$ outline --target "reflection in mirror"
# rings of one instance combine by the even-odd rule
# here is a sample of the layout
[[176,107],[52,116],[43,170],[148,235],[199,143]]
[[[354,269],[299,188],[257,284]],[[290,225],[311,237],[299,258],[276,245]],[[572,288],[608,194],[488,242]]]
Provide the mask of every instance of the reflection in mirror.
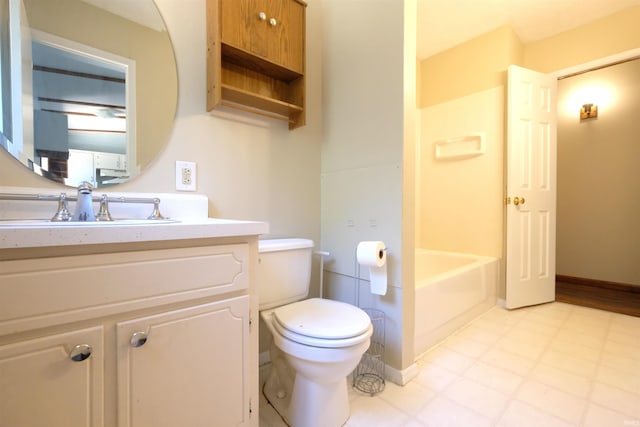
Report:
[[[129,179],[143,170],[153,159],[168,140],[175,112],[177,96],[177,75],[171,43],[162,19],[152,0],[123,0],[119,2],[93,0],[0,0],[0,42],[3,126],[3,148],[38,174],[66,185],[77,186],[80,181],[89,181],[97,187],[111,186]],[[22,54],[18,57],[4,56],[6,43]]]
[[123,58],[116,58],[111,54],[59,39],[55,40],[46,35],[33,32],[32,52],[33,68],[34,136],[34,157],[39,160],[41,174],[75,187],[85,180],[100,188],[128,178],[128,163],[135,164],[135,148],[134,141],[135,117],[127,119],[127,111],[135,111],[135,99],[126,100],[126,93],[132,94],[131,87],[135,87],[135,72],[128,72],[136,65]]

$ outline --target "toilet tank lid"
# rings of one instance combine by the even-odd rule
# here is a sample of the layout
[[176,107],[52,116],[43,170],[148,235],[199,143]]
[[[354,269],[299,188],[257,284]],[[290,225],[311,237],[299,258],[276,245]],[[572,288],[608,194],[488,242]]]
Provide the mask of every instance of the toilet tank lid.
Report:
[[309,248],[313,248],[314,244],[312,240],[308,239],[298,238],[286,238],[284,239],[269,239],[259,240],[259,252],[262,253],[268,252],[288,250]]

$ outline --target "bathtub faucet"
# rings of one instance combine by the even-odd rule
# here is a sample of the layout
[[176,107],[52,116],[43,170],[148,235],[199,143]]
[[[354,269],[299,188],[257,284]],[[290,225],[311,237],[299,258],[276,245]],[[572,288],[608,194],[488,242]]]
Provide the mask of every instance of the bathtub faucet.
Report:
[[78,187],[77,199],[75,208],[75,212],[72,218],[72,221],[95,221],[96,219],[93,210],[92,202],[93,204],[92,193],[93,187],[89,182],[83,181]]

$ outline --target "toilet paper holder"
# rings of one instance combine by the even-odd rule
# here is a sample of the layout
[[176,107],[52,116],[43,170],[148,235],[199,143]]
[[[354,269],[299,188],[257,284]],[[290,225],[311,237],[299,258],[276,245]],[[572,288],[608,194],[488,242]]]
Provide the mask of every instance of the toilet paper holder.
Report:
[[383,241],[362,241],[358,243],[356,250],[357,277],[360,279],[360,266],[368,267],[369,271],[369,275],[370,289],[372,294],[381,295],[386,295],[388,283],[387,266],[387,247]]

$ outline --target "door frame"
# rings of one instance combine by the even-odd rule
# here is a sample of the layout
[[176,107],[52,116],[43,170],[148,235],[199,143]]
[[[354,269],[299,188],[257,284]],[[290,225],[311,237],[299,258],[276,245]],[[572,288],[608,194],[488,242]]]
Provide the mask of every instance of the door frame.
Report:
[[636,48],[619,53],[611,55],[562,69],[547,73],[554,76],[559,79],[568,77],[577,74],[583,73],[605,67],[637,58],[640,58],[640,48]]

